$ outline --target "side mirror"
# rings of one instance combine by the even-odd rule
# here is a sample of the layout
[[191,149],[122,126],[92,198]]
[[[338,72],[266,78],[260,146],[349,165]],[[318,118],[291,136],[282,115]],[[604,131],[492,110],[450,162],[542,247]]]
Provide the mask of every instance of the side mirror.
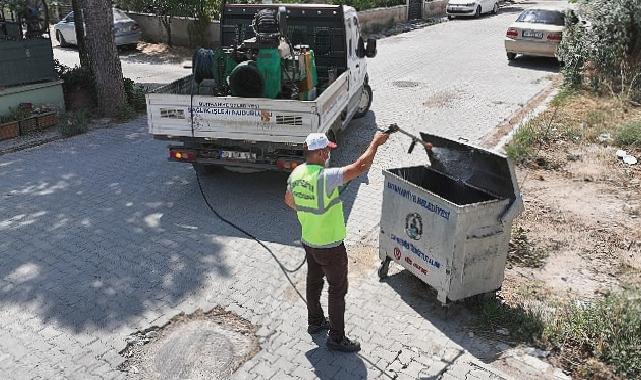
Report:
[[369,58],[374,58],[377,54],[377,43],[376,39],[372,38],[368,38],[367,43],[367,45],[365,51],[365,56]]
[[363,58],[367,55],[366,54],[365,44],[362,37],[359,37],[358,42],[356,54],[358,58]]

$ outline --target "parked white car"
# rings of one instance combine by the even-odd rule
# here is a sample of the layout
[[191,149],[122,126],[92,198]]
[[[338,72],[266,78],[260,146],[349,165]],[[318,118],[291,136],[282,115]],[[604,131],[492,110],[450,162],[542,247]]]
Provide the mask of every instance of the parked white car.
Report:
[[565,8],[549,7],[534,7],[525,10],[520,14],[516,21],[508,27],[505,39],[505,46],[508,60],[514,60],[519,54],[529,56],[556,57],[558,47],[561,41],[565,27],[565,19],[567,10]]
[[448,19],[452,19],[456,17],[466,16],[478,17],[482,14],[488,13],[497,14],[499,11],[499,7],[498,0],[448,0],[446,11]]
[[[115,42],[117,46],[128,46],[135,47],[141,38],[142,33],[138,24],[126,15],[123,11],[113,8],[113,15]],[[54,25],[55,35],[62,48],[70,45],[76,45],[77,42],[74,19],[74,12],[70,12],[64,19]]]

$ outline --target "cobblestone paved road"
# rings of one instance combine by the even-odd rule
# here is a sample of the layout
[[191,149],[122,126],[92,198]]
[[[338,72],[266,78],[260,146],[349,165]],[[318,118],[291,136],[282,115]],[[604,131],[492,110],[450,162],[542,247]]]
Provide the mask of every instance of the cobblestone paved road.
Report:
[[[116,369],[127,336],[138,329],[162,324],[177,313],[222,306],[257,324],[262,350],[236,373],[235,378],[352,379],[356,378],[497,379],[506,377],[488,364],[501,348],[468,334],[456,307],[445,314],[427,287],[396,267],[387,282],[379,283],[375,275],[377,234],[382,187],[381,167],[424,162],[425,158],[418,150],[410,157],[403,154],[408,142],[395,136],[382,151],[370,173],[350,186],[344,195],[349,228],[348,245],[351,275],[347,312],[348,333],[364,344],[360,356],[329,353],[320,339],[312,340],[305,330],[305,307],[269,255],[253,242],[213,217],[202,203],[192,168],[167,162],[165,143],[149,138],[144,118],[133,122],[0,157],[0,378],[122,378],[127,376]],[[505,27],[516,15],[507,13],[494,17],[445,23],[381,41],[377,58],[370,62],[370,76],[375,93],[374,112],[353,124],[340,141],[344,145],[335,160],[343,164],[356,157],[367,145],[376,123],[396,122],[415,131],[424,130],[477,140],[548,84],[545,79],[555,67],[547,61],[530,60],[508,67],[501,43]],[[245,175],[223,172],[203,179],[207,194],[219,211],[265,241],[289,267],[302,259],[296,219],[282,202],[285,176],[268,173]],[[551,378],[553,369],[535,360],[527,365],[539,377]],[[305,289],[303,270],[292,277],[299,290]],[[418,82],[417,87],[400,87],[394,82]]]

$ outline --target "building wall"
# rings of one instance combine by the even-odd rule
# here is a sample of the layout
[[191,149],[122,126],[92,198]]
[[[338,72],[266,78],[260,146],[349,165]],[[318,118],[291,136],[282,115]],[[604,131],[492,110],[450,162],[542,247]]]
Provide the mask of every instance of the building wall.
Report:
[[[142,30],[144,40],[151,42],[167,42],[167,35],[160,18],[152,14],[139,13],[133,12],[127,12],[128,16],[135,20],[140,26]],[[190,46],[188,26],[195,20],[193,18],[173,18],[171,26],[172,30],[172,39],[174,44],[184,46]],[[206,40],[209,43],[204,47],[214,48],[220,46],[220,25],[219,21],[212,21],[209,25],[206,32]]]
[[[377,24],[382,25],[407,21],[407,5],[402,5],[393,7],[372,9],[358,12],[359,20],[362,28],[371,30],[373,25]],[[139,13],[135,12],[128,12],[126,13],[140,25],[143,33],[143,40],[151,42],[167,42],[167,35],[159,17],[152,14]],[[190,45],[188,29],[188,25],[195,19],[187,18],[174,18],[172,22],[172,35],[173,43],[177,45],[186,46]],[[207,30],[207,39],[210,43],[207,47],[211,48],[220,46],[220,25],[219,21],[212,21]]]
[[55,107],[61,112],[65,112],[65,105],[62,87],[62,81],[56,81],[52,82],[42,83],[22,86],[18,86],[0,89],[0,115],[8,114],[10,107],[15,107],[22,103],[30,103],[35,106],[42,105],[47,105]]
[[358,12],[359,20],[362,28],[366,30],[371,30],[377,27],[374,25],[388,26],[407,21],[407,5],[401,5],[387,8],[378,8],[361,11]]
[[423,19],[441,18],[446,16],[446,12],[447,0],[437,0],[431,1],[424,1],[423,10]]

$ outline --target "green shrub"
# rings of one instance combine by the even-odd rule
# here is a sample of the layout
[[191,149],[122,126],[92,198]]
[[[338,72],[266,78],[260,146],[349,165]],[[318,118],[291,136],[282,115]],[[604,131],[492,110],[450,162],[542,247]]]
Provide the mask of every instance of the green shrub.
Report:
[[60,124],[60,130],[61,134],[65,137],[69,137],[87,132],[89,120],[90,120],[89,113],[87,110],[83,109],[78,111],[74,113],[69,112],[63,116],[62,120]]
[[566,18],[568,24],[559,49],[559,56],[565,63],[563,72],[566,84],[577,87],[588,81],[595,90],[633,99],[641,99],[641,7],[638,0],[582,0],[578,2],[582,13],[593,25],[588,28],[579,23],[571,25],[571,17]]
[[625,123],[620,130],[616,132],[615,137],[615,143],[620,146],[624,147],[628,146],[641,147],[641,120]]
[[123,78],[124,82],[124,87],[128,105],[135,111],[143,111],[146,107],[145,93],[143,88],[139,85],[129,78]]
[[131,119],[136,116],[136,111],[131,105],[127,104],[125,104],[125,105],[119,108],[116,114],[116,119],[120,121],[126,121]]
[[15,106],[17,107],[10,107],[9,109],[9,113],[3,118],[7,121],[18,121],[26,119],[30,117],[31,115],[31,111],[27,108],[19,106]]
[[504,328],[508,330],[509,335],[514,339],[530,343],[538,341],[542,335],[545,328],[545,323],[543,315],[541,313],[529,310],[521,305],[510,305],[499,298],[490,298],[485,300],[481,303],[472,307],[475,317],[475,327],[495,335],[498,328]]
[[631,379],[641,377],[641,289],[633,289],[621,293],[610,295],[603,299],[587,305],[572,304],[560,310],[555,318],[548,323],[544,332],[545,339],[552,348],[569,352],[576,350],[594,357],[613,367],[617,374]]
[[521,126],[515,131],[511,141],[507,144],[505,149],[508,156],[517,163],[523,163],[529,159],[534,152],[535,147],[539,146],[542,132],[536,120],[532,120],[527,122]]
[[580,378],[594,378],[589,373],[591,369],[600,367],[590,362],[595,359],[606,364],[621,378],[637,379],[641,378],[641,289],[635,288],[608,295],[605,298],[591,302],[573,302],[563,304],[553,303],[553,308],[521,304],[511,305],[497,298],[485,300],[481,303],[471,307],[474,317],[474,327],[494,335],[499,328],[506,328],[512,341],[519,341],[537,345],[550,351],[563,364],[564,368]]
[[[63,81],[63,88],[66,94],[76,90],[78,88],[86,89],[91,96],[93,105],[96,103],[96,96],[93,76],[88,69],[77,66],[70,68],[61,64],[56,60],[54,64],[56,72]],[[129,78],[123,77],[123,84],[128,105],[136,112],[143,111],[146,106],[145,93],[144,89]]]

